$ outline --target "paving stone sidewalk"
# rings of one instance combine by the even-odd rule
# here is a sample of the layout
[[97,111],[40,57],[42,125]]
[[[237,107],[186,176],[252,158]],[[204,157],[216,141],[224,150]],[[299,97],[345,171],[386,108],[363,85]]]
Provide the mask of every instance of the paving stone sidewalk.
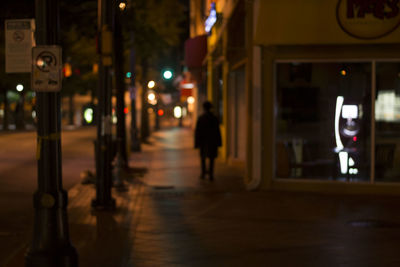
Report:
[[143,146],[143,152],[130,155],[130,166],[135,168],[125,175],[126,191],[122,192],[113,189],[113,195],[117,203],[116,211],[94,212],[90,207],[90,202],[94,197],[95,191],[93,185],[78,185],[70,190],[69,219],[72,243],[78,249],[80,266],[116,266],[295,266],[400,266],[399,240],[400,232],[399,197],[375,196],[359,196],[280,192],[247,192],[242,184],[243,170],[238,167],[231,167],[219,161],[216,166],[216,178],[214,182],[200,180],[198,152],[193,149],[191,130],[186,128],[175,128],[154,133],[148,144]]

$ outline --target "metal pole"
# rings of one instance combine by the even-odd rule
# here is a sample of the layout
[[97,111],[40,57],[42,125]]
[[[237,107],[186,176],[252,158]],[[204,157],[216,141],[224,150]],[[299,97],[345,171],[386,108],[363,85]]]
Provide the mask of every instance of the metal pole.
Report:
[[97,129],[97,138],[95,146],[95,152],[97,156],[96,165],[96,198],[92,200],[92,206],[96,209],[115,209],[115,199],[111,197],[112,177],[111,165],[112,157],[112,132],[111,109],[111,82],[112,48],[111,32],[112,18],[112,0],[98,0],[98,13],[99,45],[101,53],[99,64],[98,104]]
[[[37,114],[38,122],[37,133],[38,189],[34,195],[34,222],[33,241],[26,255],[25,264],[29,267],[78,266],[78,257],[76,249],[70,244],[67,214],[67,206],[68,198],[67,193],[62,187],[61,146],[60,92],[37,92]],[[59,6],[57,0],[36,0],[36,41],[38,45],[55,45],[59,43],[58,31],[59,21],[58,23]]]
[[3,131],[8,131],[8,124],[9,108],[8,100],[7,95],[7,91],[6,89],[2,89],[5,91],[3,91],[4,107],[3,124]]
[[131,31],[131,39],[130,60],[130,70],[132,74],[131,81],[131,114],[131,151],[137,151],[135,152],[141,151],[141,147],[140,142],[138,136],[138,131],[136,115],[137,115],[136,106],[136,90],[134,74],[136,73],[135,68],[136,62],[135,55],[135,51],[133,47],[134,39],[134,33],[135,32]]
[[147,79],[148,63],[146,58],[142,58],[142,85],[141,106],[141,140],[142,142],[146,142],[150,134],[149,125],[148,107],[147,94],[147,85],[148,81]]
[[160,102],[159,94],[157,94],[157,102],[155,106],[155,130],[160,130],[160,120],[158,112],[159,112],[159,100]]
[[125,88],[123,66],[124,66],[123,47],[122,37],[121,20],[121,12],[123,11],[117,9],[115,14],[114,35],[114,40],[115,44],[114,49],[115,62],[114,60],[115,80],[116,90],[117,106],[116,110],[117,114],[117,136],[118,148],[117,152],[120,159],[122,159],[121,164],[123,168],[127,167],[128,160],[127,156],[126,145],[126,136],[125,115],[124,111],[125,105],[124,99],[125,93]]
[[147,81],[145,77],[147,76],[147,61],[143,59],[142,68],[143,68],[142,73],[143,77],[142,78],[144,82],[142,82],[142,86],[141,105],[141,141],[143,142],[147,142],[147,138],[148,138],[150,134],[149,125],[148,106],[147,97]]

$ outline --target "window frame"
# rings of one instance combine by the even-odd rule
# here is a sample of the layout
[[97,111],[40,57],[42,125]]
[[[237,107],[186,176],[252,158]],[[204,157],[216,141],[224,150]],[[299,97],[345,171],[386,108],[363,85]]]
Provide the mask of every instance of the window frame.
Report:
[[[400,58],[348,58],[328,59],[330,58],[322,59],[299,59],[294,58],[290,59],[277,59],[273,60],[273,116],[272,120],[273,124],[273,128],[272,143],[273,143],[272,150],[273,155],[272,160],[273,172],[273,176],[272,180],[277,181],[284,180],[276,176],[276,155],[277,127],[276,129],[277,121],[277,113],[278,109],[277,102],[277,93],[278,87],[277,74],[278,64],[287,63],[359,63],[370,63],[371,65],[371,111],[370,134],[371,143],[370,152],[370,177],[369,181],[356,181],[350,183],[356,184],[367,183],[374,184],[381,183],[388,184],[388,182],[382,182],[380,181],[376,182],[375,177],[375,147],[376,143],[375,120],[375,109],[376,85],[376,63],[400,63]],[[302,179],[294,179],[297,181],[307,181],[312,182],[316,180],[312,179],[304,178]],[[341,181],[331,181],[336,183]],[[395,183],[400,185],[400,181]],[[326,181],[320,179],[317,181]]]

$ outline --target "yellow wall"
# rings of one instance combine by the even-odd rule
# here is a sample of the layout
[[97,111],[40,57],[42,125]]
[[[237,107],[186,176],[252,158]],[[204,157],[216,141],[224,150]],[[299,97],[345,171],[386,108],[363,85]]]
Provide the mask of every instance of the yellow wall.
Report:
[[202,2],[201,0],[190,0],[190,37],[193,38],[197,36],[205,34],[204,21],[204,19],[201,6]]
[[259,0],[257,4],[259,7],[256,11],[256,20],[254,40],[256,44],[268,45],[305,44],[360,44],[383,43],[398,43],[400,39],[400,27],[393,32],[384,37],[372,40],[364,40],[353,37],[345,32],[340,26],[336,17],[336,9],[340,0]]

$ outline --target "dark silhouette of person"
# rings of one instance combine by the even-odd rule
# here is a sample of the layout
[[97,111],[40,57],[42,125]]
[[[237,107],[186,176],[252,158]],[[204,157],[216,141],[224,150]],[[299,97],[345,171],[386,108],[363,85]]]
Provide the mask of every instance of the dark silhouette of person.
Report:
[[[205,174],[208,173],[210,180],[214,180],[214,160],[217,156],[218,152],[218,148],[222,145],[221,135],[219,127],[219,123],[217,117],[211,112],[212,105],[209,101],[203,102],[204,113],[199,117],[196,124],[195,133],[195,148],[200,148],[201,168],[201,174],[200,178],[203,179],[205,178]],[[210,159],[209,160],[209,168],[207,173],[206,164],[206,158]]]

